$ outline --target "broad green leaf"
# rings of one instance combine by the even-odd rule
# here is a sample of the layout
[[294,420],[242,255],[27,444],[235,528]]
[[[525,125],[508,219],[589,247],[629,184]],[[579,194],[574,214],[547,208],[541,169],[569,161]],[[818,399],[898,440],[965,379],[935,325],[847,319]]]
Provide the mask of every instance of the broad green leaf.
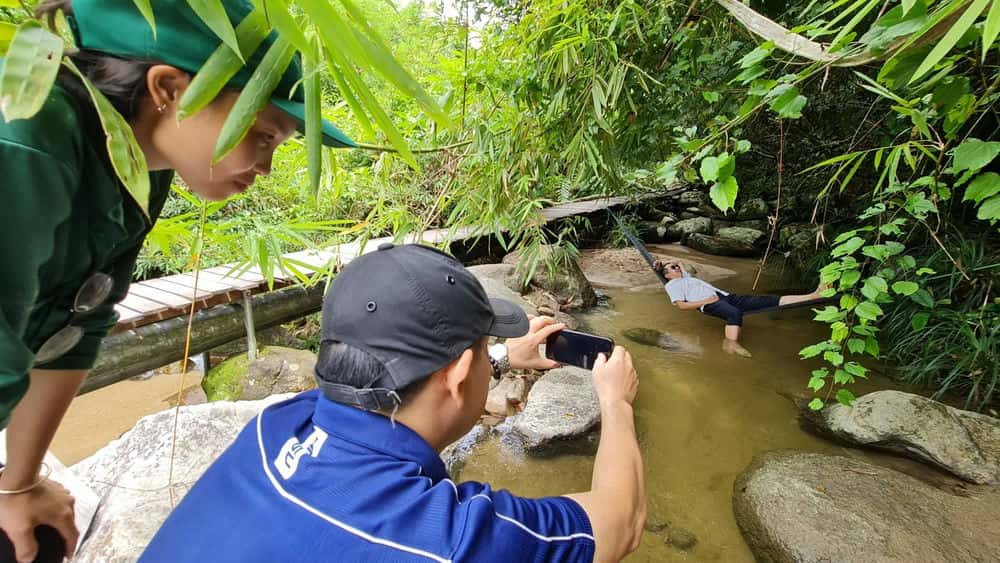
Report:
[[902,0],[901,2],[903,14],[908,13],[917,2],[917,0]]
[[909,296],[911,300],[925,307],[930,308],[934,307],[934,302],[933,298],[927,290],[923,289],[918,290]]
[[[756,48],[745,55],[738,63],[740,67],[746,69],[754,66],[764,61],[770,54],[773,49],[773,43],[769,42]],[[769,43],[771,47],[767,47]]]
[[231,49],[241,61],[245,62],[244,56],[240,49],[236,34],[231,23],[221,0],[187,0],[188,5],[209,29]]
[[[843,272],[840,278],[840,286],[845,289],[852,287],[860,280],[861,274],[859,270],[850,270]],[[856,299],[855,302],[856,305]]]
[[981,204],[977,214],[977,219],[986,220],[993,222],[1000,220],[1000,194],[987,199]]
[[1000,193],[1000,175],[994,172],[988,172],[978,175],[967,187],[962,201],[973,201],[978,204],[983,200],[996,194]]
[[843,388],[837,391],[836,397],[837,401],[843,405],[847,406],[851,406],[856,399],[856,398],[852,392]]
[[819,411],[824,407],[824,403],[819,397],[813,399],[809,402],[808,406],[811,410],[815,411]]
[[880,352],[879,345],[877,339],[872,336],[866,337],[866,345],[865,352],[869,355],[876,358],[880,357]]
[[851,310],[856,306],[858,302],[857,298],[850,294],[845,294],[841,296],[840,303],[840,308],[844,310]]
[[706,91],[702,92],[702,96],[707,102],[712,103],[718,102],[720,99],[720,93],[713,91]]
[[28,20],[19,26],[9,47],[0,76],[0,110],[6,122],[33,117],[43,106],[55,82],[63,53],[64,42],[60,37],[52,33],[37,20]]
[[845,317],[845,312],[834,306],[827,306],[820,310],[814,310],[815,312],[814,320],[822,322],[832,322],[840,320]]
[[[886,282],[881,278],[868,278],[862,286],[861,291],[864,297],[872,301],[876,301],[880,295],[884,293],[887,288]],[[875,282],[876,279],[882,282],[881,283]]]
[[836,321],[831,326],[831,340],[838,343],[843,341],[849,334],[849,330],[846,324],[842,321]]
[[853,383],[853,378],[849,372],[844,369],[836,369],[834,373],[833,382],[838,385],[842,385],[846,384]]
[[925,328],[928,322],[930,317],[929,313],[924,312],[920,312],[913,315],[911,319],[911,327],[914,332],[918,332]]
[[882,310],[877,304],[870,301],[864,301],[855,308],[855,313],[861,318],[868,320],[874,320],[884,313]]
[[895,293],[905,296],[911,295],[919,289],[919,285],[913,282],[907,281],[899,281],[892,284],[892,288]]
[[831,257],[837,257],[851,254],[864,245],[865,241],[861,237],[854,236],[847,240],[847,241],[836,246],[831,251]]
[[804,359],[815,357],[827,350],[832,346],[836,346],[833,344],[826,341],[808,346],[800,350],[799,355]]
[[0,57],[5,55],[16,32],[17,26],[11,23],[5,22],[0,22]]
[[867,376],[868,369],[861,365],[856,362],[848,362],[844,365],[844,369],[850,374],[855,377],[866,378]]
[[865,341],[861,339],[857,338],[849,338],[847,341],[847,347],[850,352],[854,354],[859,354],[864,352],[865,348]]
[[700,174],[703,181],[708,182],[713,182],[718,179],[719,167],[718,158],[715,156],[711,156],[703,159],[700,164]]
[[290,63],[295,52],[295,46],[279,35],[277,39],[270,47],[237,99],[223,125],[216,143],[212,163],[216,164],[238,146],[254,123],[259,112],[269,101],[284,72]]
[[318,193],[322,173],[322,103],[321,72],[324,66],[321,50],[317,38],[313,38],[308,45],[308,50],[303,52],[304,89],[305,99],[305,132],[307,156],[307,164],[310,180],[311,193],[315,198]]
[[1000,3],[994,0],[989,8],[982,32],[982,59],[985,61],[987,53],[1000,33]]
[[[303,54],[311,50],[310,43],[303,31],[303,27],[294,17],[288,4],[285,0],[254,0],[253,3],[256,11],[261,13],[271,27],[293,44]],[[249,57],[253,51],[245,51]],[[239,48],[244,49],[241,42]],[[240,32],[237,28],[237,37]]]
[[806,386],[814,391],[819,391],[824,387],[826,383],[825,379],[821,377],[812,376]]
[[153,37],[156,38],[157,29],[156,28],[154,15],[150,0],[133,0],[134,4],[141,13],[148,23],[153,33]]
[[956,174],[964,170],[978,171],[992,161],[1000,152],[1000,142],[988,142],[975,139],[969,139],[958,146],[954,151],[954,156],[953,169]]
[[718,172],[717,179],[723,180],[733,175],[735,168],[735,156],[731,155],[727,152],[723,152],[718,157]]
[[738,193],[738,186],[736,178],[732,176],[729,176],[718,182],[714,183],[710,189],[710,198],[715,206],[724,212],[732,208]]
[[[183,119],[196,113],[212,102],[230,80],[243,67],[243,63],[227,45],[221,44],[204,63],[181,98],[178,111],[178,119]],[[241,50],[246,53],[251,54],[255,52],[270,32],[270,28],[261,10],[252,10],[236,28],[237,39]]]
[[920,65],[909,80],[910,85],[931,70],[956,44],[975,22],[978,17],[991,0],[972,0],[971,4],[967,7],[965,11],[939,42],[935,46]]
[[742,140],[737,141],[734,151],[735,153],[740,154],[745,153],[750,150],[752,146],[751,142],[747,140]]
[[806,97],[801,95],[797,87],[790,87],[770,102],[768,106],[782,118],[798,119],[801,115],[801,111],[805,106],[807,102]]
[[106,136],[106,144],[111,163],[118,177],[137,204],[148,217],[149,211],[150,180],[145,156],[135,137],[131,126],[114,108],[110,102],[79,70],[68,58],[64,63],[70,70],[78,76],[87,89],[94,104]]

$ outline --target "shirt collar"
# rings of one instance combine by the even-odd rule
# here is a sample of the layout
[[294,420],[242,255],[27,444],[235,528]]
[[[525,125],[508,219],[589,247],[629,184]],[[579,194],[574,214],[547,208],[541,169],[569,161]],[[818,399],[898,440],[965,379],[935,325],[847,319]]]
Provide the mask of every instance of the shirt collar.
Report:
[[424,474],[436,482],[448,477],[444,464],[436,451],[419,435],[405,425],[397,421],[393,424],[388,417],[331,401],[318,394],[313,418],[313,423],[328,433],[341,439],[396,458],[412,461],[420,465]]

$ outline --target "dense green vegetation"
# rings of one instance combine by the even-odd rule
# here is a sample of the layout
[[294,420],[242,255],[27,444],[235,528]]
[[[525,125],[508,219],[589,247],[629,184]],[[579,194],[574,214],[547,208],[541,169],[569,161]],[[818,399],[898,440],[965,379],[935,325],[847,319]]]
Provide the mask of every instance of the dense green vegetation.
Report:
[[[312,192],[305,143],[293,141],[279,151],[273,174],[248,193],[209,210],[202,264],[241,262],[270,270],[296,267],[280,258],[281,252],[360,237],[404,234],[428,228],[479,225],[511,247],[522,247],[531,258],[542,241],[558,241],[572,251],[574,223],[550,232],[533,221],[537,208],[588,195],[660,190],[681,181],[703,188],[721,210],[752,194],[781,201],[776,222],[803,221],[822,225],[825,237],[808,256],[790,257],[807,278],[819,274],[841,297],[815,317],[831,326],[830,338],[801,352],[825,362],[807,378],[820,406],[824,400],[851,401],[850,384],[869,373],[863,359],[888,359],[900,377],[939,393],[960,393],[972,409],[996,408],[1000,378],[1000,244],[1000,177],[997,173],[1000,0],[822,0],[748,4],[800,38],[798,54],[783,50],[780,26],[752,34],[732,13],[733,1],[672,2],[568,0],[464,2],[448,8],[414,2],[398,8],[379,0],[358,2],[390,49],[450,118],[450,127],[428,117],[427,106],[377,73],[363,73],[362,80],[412,150],[413,159],[394,151],[401,145],[359,105],[339,74],[322,73],[323,112],[368,148],[322,153],[325,165],[317,192]],[[177,190],[140,260],[142,277],[182,270],[190,266],[200,203]]]

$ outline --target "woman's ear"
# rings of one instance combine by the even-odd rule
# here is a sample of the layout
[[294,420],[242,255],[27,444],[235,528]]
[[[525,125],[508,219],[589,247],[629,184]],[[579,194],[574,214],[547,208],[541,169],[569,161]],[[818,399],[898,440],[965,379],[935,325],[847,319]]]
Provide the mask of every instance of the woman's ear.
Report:
[[148,70],[146,78],[147,87],[153,106],[159,114],[172,114],[176,113],[179,102],[191,79],[188,73],[175,67],[167,65],[154,65]]

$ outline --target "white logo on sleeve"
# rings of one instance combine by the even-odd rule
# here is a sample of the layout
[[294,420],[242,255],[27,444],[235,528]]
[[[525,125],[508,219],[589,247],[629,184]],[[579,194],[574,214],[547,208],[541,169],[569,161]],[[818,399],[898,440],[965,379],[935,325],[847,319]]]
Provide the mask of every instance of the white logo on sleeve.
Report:
[[328,437],[327,433],[321,429],[314,426],[313,432],[304,442],[300,442],[297,437],[293,436],[286,441],[280,450],[274,461],[275,466],[283,479],[287,480],[293,476],[297,469],[301,458],[307,454],[316,457]]

